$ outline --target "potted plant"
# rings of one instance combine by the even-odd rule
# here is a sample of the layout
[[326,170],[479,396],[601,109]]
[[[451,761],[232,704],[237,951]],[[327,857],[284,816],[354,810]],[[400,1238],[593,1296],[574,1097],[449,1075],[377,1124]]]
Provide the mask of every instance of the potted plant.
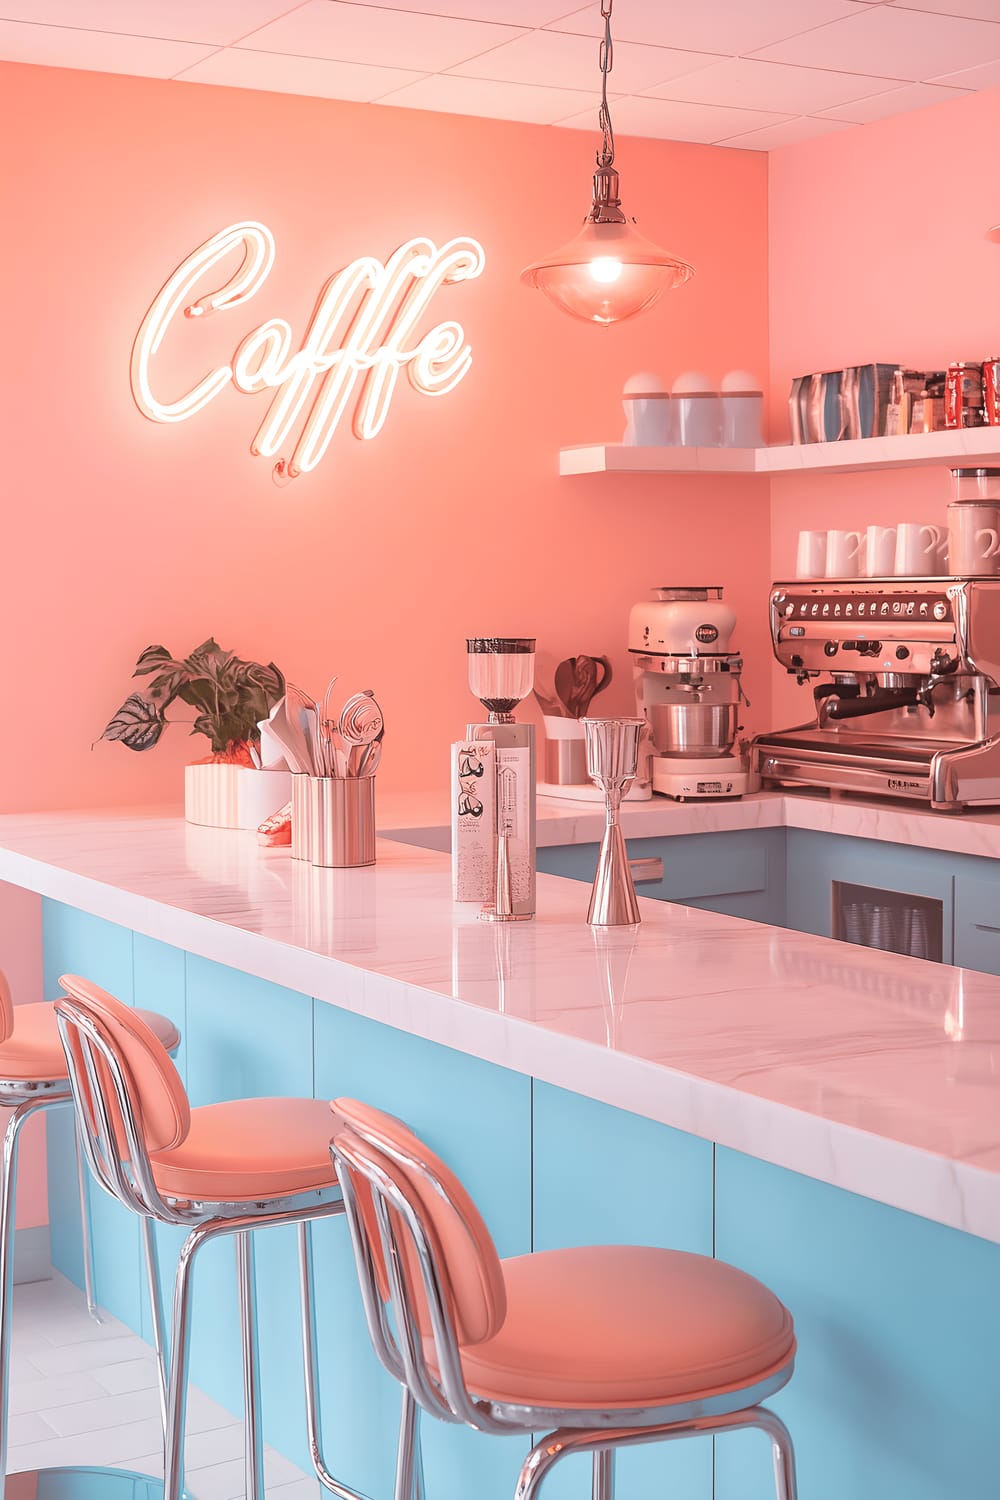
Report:
[[177,700],[196,710],[191,732],[209,738],[211,753],[185,768],[185,815],[189,821],[214,826],[255,828],[291,795],[287,772],[260,770],[258,726],[285,692],[285,680],[277,665],[245,661],[220,647],[211,636],[184,659],[177,659],[162,645],[149,646],[140,654],[133,676],[150,679],[142,688],[130,693],[99,738],[119,742],[135,752],[145,751],[157,744],[167,724],[184,721],[166,718],[166,709]]

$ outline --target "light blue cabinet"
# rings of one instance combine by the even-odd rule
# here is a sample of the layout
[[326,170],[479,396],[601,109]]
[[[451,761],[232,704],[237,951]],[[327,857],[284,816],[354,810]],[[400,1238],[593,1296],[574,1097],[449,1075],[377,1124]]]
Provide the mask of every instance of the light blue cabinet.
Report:
[[[785,919],[785,834],[783,829],[757,829],[726,833],[630,839],[626,842],[631,860],[657,858],[663,861],[663,879],[642,883],[637,887],[640,895],[780,925]],[[538,869],[543,872],[592,882],[596,868],[598,844],[538,849]]]
[[[536,1081],[533,1090],[533,1246],[537,1251],[587,1244],[650,1244],[712,1255],[713,1239],[713,1143]],[[620,1494],[624,1497],[678,1496],[688,1500],[712,1500],[712,1440],[701,1438],[622,1453],[616,1463]],[[544,1486],[544,1500],[581,1500],[590,1493],[588,1460],[574,1457],[558,1467]]]
[[[49,993],[67,968],[88,974],[126,999],[165,1011],[182,1025],[186,1042],[180,1058],[194,1102],[277,1093],[356,1095],[399,1113],[448,1160],[473,1192],[503,1256],[587,1242],[656,1244],[717,1255],[758,1276],[786,1301],[796,1319],[800,1349],[793,1383],[773,1401],[793,1431],[805,1500],[988,1500],[997,1494],[994,1427],[1000,1403],[1000,1247],[389,1028],[46,902],[45,971]],[[333,1221],[317,1232],[316,1257],[325,1421],[330,1461],[346,1481],[376,1500],[389,1500],[399,1392],[371,1353],[343,1222]],[[265,1436],[279,1451],[306,1468],[294,1232],[271,1230],[258,1236]],[[622,1499],[771,1500],[767,1440],[748,1434],[636,1450],[620,1459]],[[508,1500],[526,1444],[427,1421],[425,1450],[428,1490],[437,1500]],[[196,1277],[194,1380],[234,1412],[240,1411],[240,1372],[231,1244],[207,1254]],[[99,1299],[131,1327],[148,1333],[136,1224],[94,1189]],[[49,1135],[50,1207],[55,1263],[76,1283],[82,1280],[70,1119],[53,1115]],[[917,852],[899,888],[930,893],[952,879],[976,930],[993,931],[999,882],[979,881],[978,860],[948,876]],[[585,1463],[552,1475],[544,1500],[576,1500],[590,1492]],[[827,870],[886,884],[891,867],[837,863],[846,851],[826,850]],[[161,1234],[166,1269],[180,1237]],[[804,843],[793,857],[817,859]]]
[[1000,976],[1000,869],[992,870],[988,861],[967,859],[959,865],[955,878],[954,963]]
[[[802,1500],[987,1500],[997,1495],[996,1414],[1000,1404],[1000,1246],[719,1147],[716,1156],[716,1254],[763,1280],[788,1305],[795,1319],[799,1350],[792,1382],[770,1403],[790,1426],[797,1452]],[[716,1500],[772,1500],[764,1440],[754,1433],[716,1441]]]
[[833,936],[833,883],[838,882],[926,898],[941,903],[942,931],[942,962],[953,962],[954,872],[958,857],[916,847],[794,829],[786,830],[787,887],[786,926],[795,930]]

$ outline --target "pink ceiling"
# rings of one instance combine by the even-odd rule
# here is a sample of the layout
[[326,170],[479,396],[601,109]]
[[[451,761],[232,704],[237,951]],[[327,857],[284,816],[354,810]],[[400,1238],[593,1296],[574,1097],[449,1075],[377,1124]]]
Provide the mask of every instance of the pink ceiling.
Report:
[[[596,124],[600,7],[557,0],[337,0],[0,0],[0,59],[344,99],[582,128]],[[615,125],[621,133],[729,145],[761,151],[1000,85],[1000,0],[697,0],[616,0],[613,21],[616,49],[611,81]]]

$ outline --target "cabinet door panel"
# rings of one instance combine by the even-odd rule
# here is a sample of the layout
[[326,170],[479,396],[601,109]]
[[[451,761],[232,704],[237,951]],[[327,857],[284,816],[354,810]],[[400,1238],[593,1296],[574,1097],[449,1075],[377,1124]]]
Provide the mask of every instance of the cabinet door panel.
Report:
[[[812,1500],[952,1500],[996,1492],[995,1417],[1000,1395],[996,1350],[1000,1339],[1000,1246],[719,1147],[716,1159],[716,1243],[718,1256],[757,1276],[787,1304],[795,1319],[799,1349],[791,1382],[770,1404],[787,1422],[797,1450],[800,1493]],[[716,1440],[716,1500],[773,1500],[767,1441],[752,1432]]]
[[1000,877],[999,869],[996,877],[991,878],[984,873],[958,873],[955,884],[955,939],[954,962],[958,965],[994,974],[1000,974]]
[[943,962],[952,962],[953,890],[954,855],[901,845],[792,829],[787,832],[787,926],[796,930],[830,937],[833,932],[833,882],[837,881],[941,901],[943,917]]
[[[315,1093],[318,1098],[356,1097],[401,1116],[451,1166],[470,1191],[503,1257],[525,1253],[531,1245],[531,1079],[317,1001],[315,1005]],[[376,1361],[364,1320],[346,1225],[339,1219],[316,1231],[319,1328],[323,1360],[324,1423],[332,1465],[346,1482],[376,1500],[390,1500],[400,1389]],[[426,1417],[422,1426],[427,1491],[437,1500],[509,1500],[530,1440],[488,1436]]]
[[[651,1121],[536,1081],[533,1086],[533,1248],[538,1251],[585,1244],[650,1244],[712,1255],[713,1227],[712,1185],[713,1145]],[[712,1440],[699,1438],[652,1446],[618,1455],[619,1493],[625,1496],[683,1495],[686,1500],[710,1500],[712,1492]],[[589,1494],[589,1460],[574,1457],[561,1463],[544,1484],[545,1500],[576,1500]]]

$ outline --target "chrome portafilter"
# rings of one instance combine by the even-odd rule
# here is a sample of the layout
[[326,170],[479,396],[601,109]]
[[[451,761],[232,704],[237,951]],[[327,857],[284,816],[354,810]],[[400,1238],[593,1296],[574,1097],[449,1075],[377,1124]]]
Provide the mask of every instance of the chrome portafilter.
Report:
[[586,718],[581,719],[586,735],[588,775],[604,789],[607,820],[600,851],[587,920],[594,926],[622,926],[638,924],[641,920],[626,849],[619,822],[621,799],[637,773],[639,744],[645,721],[640,718]]

